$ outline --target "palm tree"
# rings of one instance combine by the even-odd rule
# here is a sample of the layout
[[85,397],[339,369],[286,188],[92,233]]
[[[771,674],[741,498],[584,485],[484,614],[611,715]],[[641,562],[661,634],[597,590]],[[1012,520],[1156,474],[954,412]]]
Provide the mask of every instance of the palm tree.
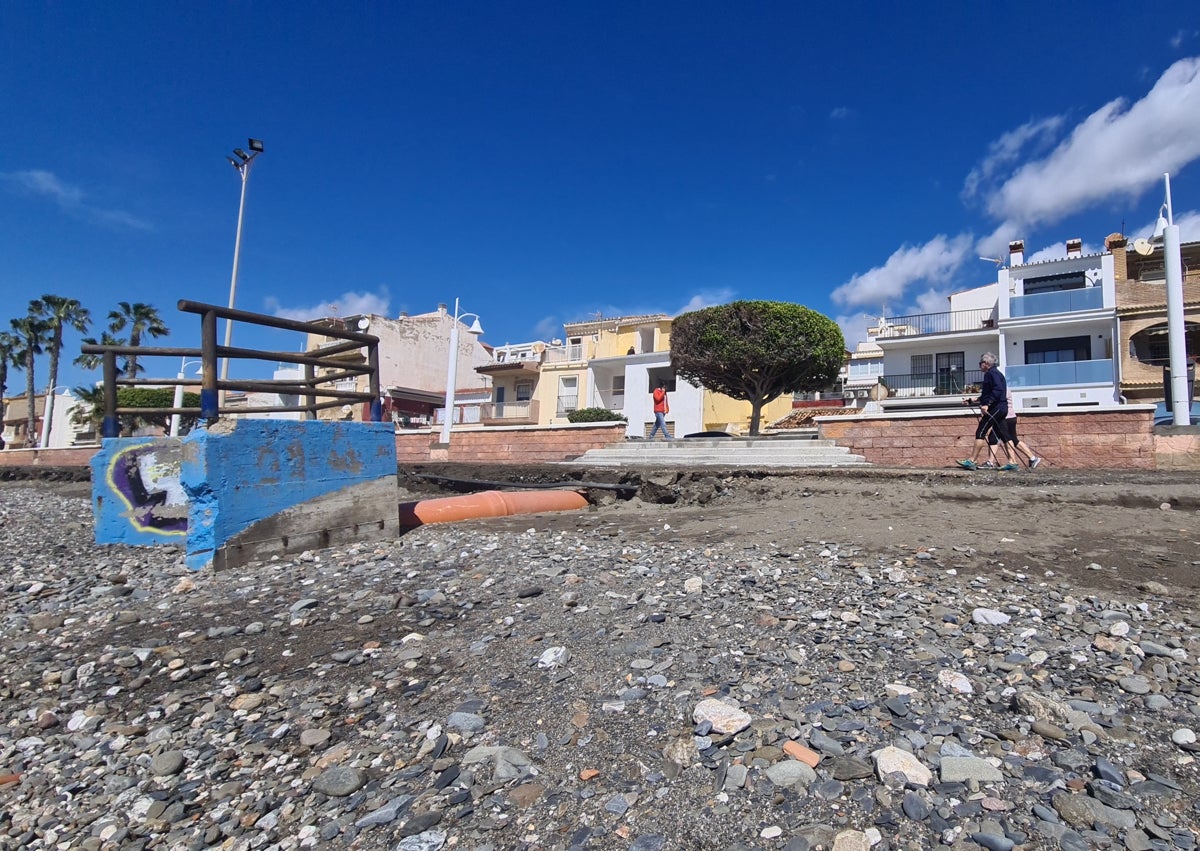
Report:
[[[128,343],[125,338],[116,336],[108,331],[103,331],[99,340],[93,337],[83,337],[81,343],[87,345],[118,346],[124,346]],[[103,356],[94,354],[80,354],[73,363],[86,369],[95,369],[103,363]]]
[[[153,306],[141,303],[118,302],[118,310],[109,311],[109,330],[114,333],[129,328],[129,347],[139,347],[143,336],[159,337],[167,335],[169,330]],[[137,354],[127,356],[123,372],[126,377],[135,378],[140,369],[137,363]]]
[[[20,370],[21,362],[16,356],[19,342],[17,338],[7,331],[0,331],[0,432],[2,432],[6,410],[5,397],[8,375],[10,367]],[[0,437],[0,448],[3,448],[2,439]]]
[[27,316],[9,321],[18,340],[18,344],[15,354],[20,359],[26,378],[27,419],[24,446],[29,447],[35,444],[36,421],[35,394],[35,361],[37,356],[42,354],[49,337],[49,328],[33,308],[37,301],[32,301]]
[[90,426],[90,431],[99,433],[105,410],[103,385],[91,386],[76,386],[72,392],[78,401],[71,414],[71,420],[74,425],[81,426]]
[[49,332],[49,339],[46,345],[49,356],[49,370],[48,387],[44,417],[47,423],[52,422],[54,399],[54,389],[57,385],[59,361],[62,345],[64,326],[69,326],[82,333],[87,331],[91,321],[90,313],[77,299],[48,294],[30,303],[30,311],[37,314],[47,325]]

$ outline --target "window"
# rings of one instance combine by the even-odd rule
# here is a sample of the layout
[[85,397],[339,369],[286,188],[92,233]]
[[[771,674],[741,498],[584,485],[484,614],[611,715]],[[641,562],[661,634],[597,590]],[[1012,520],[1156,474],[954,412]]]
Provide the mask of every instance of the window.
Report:
[[914,379],[920,377],[931,376],[933,372],[933,354],[922,354],[920,355],[912,355],[910,359],[910,371]]
[[623,409],[625,389],[625,375],[618,375],[612,377],[611,394],[611,408],[616,410]]
[[1025,364],[1038,364],[1082,361],[1091,360],[1090,339],[1087,335],[1077,337],[1030,341],[1025,343]]
[[570,363],[583,360],[582,345],[582,337],[572,337],[568,339],[568,347],[567,358]]
[[517,402],[526,402],[531,400],[532,396],[532,390],[533,386],[532,382],[523,381],[515,383],[515,397]]
[[1069,273],[1024,279],[1023,284],[1023,295],[1032,295],[1040,293],[1055,292],[1066,290],[1083,289],[1087,284],[1086,274],[1082,271]]
[[568,413],[577,409],[578,397],[578,378],[574,376],[565,376],[559,378],[559,389],[557,403],[557,415],[564,416]]

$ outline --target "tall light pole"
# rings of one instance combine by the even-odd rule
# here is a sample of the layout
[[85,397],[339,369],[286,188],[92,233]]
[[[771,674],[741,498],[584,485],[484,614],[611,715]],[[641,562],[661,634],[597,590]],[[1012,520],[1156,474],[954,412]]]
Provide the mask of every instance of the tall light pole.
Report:
[[1173,407],[1173,426],[1190,425],[1190,408],[1191,394],[1187,379],[1186,332],[1184,317],[1181,244],[1179,227],[1173,223],[1172,204],[1169,173],[1164,173],[1165,201],[1162,208],[1165,212],[1165,219],[1160,215],[1154,236],[1163,240],[1167,306],[1170,381]]
[[[177,377],[177,381],[174,392],[173,407],[177,409],[182,407],[184,392],[184,388],[182,382],[186,377],[186,370],[189,365],[202,365],[202,361],[189,361],[185,358],[181,358],[181,363]],[[170,422],[169,436],[174,437],[178,436],[181,417],[180,413],[173,413]]]
[[66,396],[70,396],[70,391],[68,387],[56,386],[49,389],[47,392],[44,405],[43,426],[40,437],[39,448],[48,448],[51,431],[53,426],[53,414],[55,409],[54,400],[54,390],[67,390]]
[[[229,298],[228,308],[233,309],[235,305],[244,209],[247,183],[252,161],[265,149],[261,140],[250,138],[248,141],[249,153],[240,148],[235,148],[232,156],[227,156],[228,160],[239,173],[241,180],[241,188]],[[224,348],[231,347],[232,319],[227,319],[224,337]],[[222,358],[220,378],[223,382],[227,377],[229,362],[229,357]]]
[[468,316],[474,317],[474,321],[468,331],[471,335],[480,336],[483,332],[477,313],[459,313],[459,299],[456,299],[449,344],[449,350],[445,397],[445,410],[440,442],[444,444],[449,444],[454,408],[458,353],[460,320]]

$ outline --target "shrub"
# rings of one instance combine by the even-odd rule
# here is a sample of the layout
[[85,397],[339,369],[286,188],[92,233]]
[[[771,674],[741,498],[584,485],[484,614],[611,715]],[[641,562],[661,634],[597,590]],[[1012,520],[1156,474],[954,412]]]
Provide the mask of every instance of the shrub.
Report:
[[623,415],[603,408],[594,407],[575,410],[568,413],[567,419],[571,423],[602,422],[627,422],[627,418]]

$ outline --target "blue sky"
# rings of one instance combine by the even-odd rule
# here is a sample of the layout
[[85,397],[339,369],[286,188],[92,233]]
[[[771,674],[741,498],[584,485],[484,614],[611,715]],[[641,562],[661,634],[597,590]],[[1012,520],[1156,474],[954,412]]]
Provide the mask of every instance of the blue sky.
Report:
[[[1015,237],[1034,255],[1076,236],[1097,251],[1110,231],[1145,237],[1163,199],[1161,174],[1171,171],[1175,214],[1186,242],[1200,233],[1200,21],[1194,2],[839,4],[758,3],[151,3],[4,3],[0,21],[0,287],[10,316],[23,314],[27,300],[47,292],[76,297],[101,318],[120,301],[151,302],[173,330],[165,345],[196,346],[199,321],[174,309],[177,299],[227,302],[240,183],[224,156],[251,136],[265,140],[248,185],[237,307],[293,317],[430,311],[459,297],[495,345],[562,336],[562,323],[594,316],[680,311],[736,299],[794,300],[839,319],[852,348],[873,315],[943,310],[945,293],[993,281],[996,269],[978,256],[1000,256]],[[297,336],[245,333],[234,343],[293,348]],[[62,386],[93,380],[98,375],[64,366]],[[172,375],[179,363],[165,361],[150,374]]]

